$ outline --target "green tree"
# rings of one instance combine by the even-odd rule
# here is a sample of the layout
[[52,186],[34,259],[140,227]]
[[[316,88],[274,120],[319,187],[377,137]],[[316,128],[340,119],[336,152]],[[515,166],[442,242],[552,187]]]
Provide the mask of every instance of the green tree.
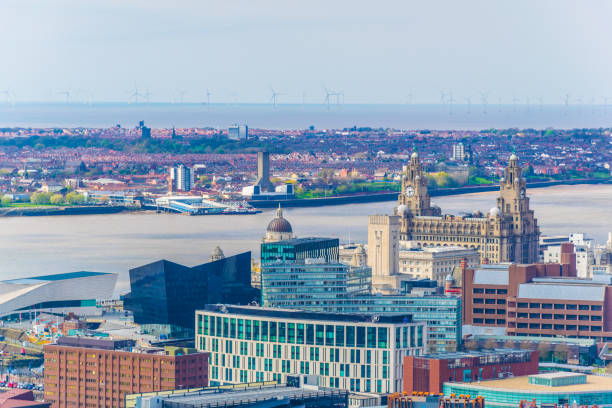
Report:
[[5,196],[0,199],[0,205],[3,206],[9,206],[12,202],[11,198]]
[[51,195],[50,193],[38,192],[31,194],[30,200],[32,204],[38,205],[42,205],[49,204]]
[[85,197],[81,194],[75,192],[71,192],[66,195],[65,200],[67,204],[74,205],[81,204],[85,202]]
[[64,197],[60,194],[53,194],[50,198],[50,203],[54,205],[58,205],[64,203]]

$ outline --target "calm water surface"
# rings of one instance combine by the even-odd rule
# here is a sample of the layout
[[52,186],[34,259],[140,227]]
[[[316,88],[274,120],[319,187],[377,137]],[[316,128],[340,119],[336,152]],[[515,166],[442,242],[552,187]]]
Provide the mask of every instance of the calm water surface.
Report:
[[[269,221],[274,215],[274,210],[267,210],[260,214],[247,216],[208,216],[194,217],[179,215],[148,213],[133,213],[102,215],[0,218],[0,279],[4,279],[83,270],[111,272],[119,273],[117,293],[129,291],[128,269],[163,258],[188,265],[195,265],[206,261],[216,245],[220,245],[227,256],[249,249],[258,257],[259,244]],[[572,232],[586,232],[601,243],[606,241],[608,231],[612,231],[612,185],[586,185],[582,186],[562,186],[530,190],[531,204],[544,234],[568,234]],[[395,202],[384,202],[313,208],[285,209],[285,216],[292,223],[295,234],[299,236],[324,236],[337,237],[344,241],[367,242],[367,215],[390,213]],[[431,200],[448,213],[470,212],[475,209],[485,211],[494,206],[497,192],[445,197],[435,197]]]

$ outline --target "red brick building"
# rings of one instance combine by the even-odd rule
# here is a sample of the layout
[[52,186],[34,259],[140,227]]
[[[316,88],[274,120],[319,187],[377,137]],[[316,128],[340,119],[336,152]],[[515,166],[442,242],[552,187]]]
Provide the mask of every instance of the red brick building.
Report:
[[443,382],[469,382],[501,378],[512,376],[521,376],[538,373],[538,351],[520,350],[495,350],[479,352],[463,352],[425,356],[404,356],[403,391],[408,393],[417,392],[442,393]]
[[49,408],[51,404],[40,401],[36,401],[33,394],[32,390],[14,389],[0,393],[0,408]]
[[45,369],[44,373],[45,401],[50,402],[52,408],[77,407],[103,407],[114,408],[124,406],[124,396],[127,394],[195,387],[208,386],[208,353],[199,353],[192,349],[172,347],[149,352],[143,351],[132,351],[133,341],[102,340],[98,339],[73,337],[63,337],[58,340],[58,344],[44,345]]
[[575,255],[572,244],[566,242],[562,247],[562,264],[534,264],[526,265],[514,264],[486,265],[473,269],[464,269],[462,281],[463,325],[494,327],[504,327],[506,335],[529,336],[557,336],[591,338],[603,342],[612,340],[612,281],[609,276],[597,276],[593,279],[576,279]]

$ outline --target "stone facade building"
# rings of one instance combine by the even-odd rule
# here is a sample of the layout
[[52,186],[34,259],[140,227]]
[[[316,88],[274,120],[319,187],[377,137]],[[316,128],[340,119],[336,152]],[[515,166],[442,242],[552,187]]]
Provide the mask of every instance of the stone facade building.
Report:
[[417,154],[413,152],[409,165],[404,168],[402,180],[402,188],[398,200],[397,214],[400,218],[400,241],[412,241],[421,247],[460,246],[477,250],[480,254],[482,260],[492,263],[507,262],[532,263],[537,261],[539,237],[540,233],[534,213],[529,206],[529,199],[526,195],[526,182],[522,175],[517,156],[513,154],[500,182],[500,192],[496,205],[485,216],[476,210],[471,216],[456,216],[442,213],[439,207],[431,205],[427,178]]

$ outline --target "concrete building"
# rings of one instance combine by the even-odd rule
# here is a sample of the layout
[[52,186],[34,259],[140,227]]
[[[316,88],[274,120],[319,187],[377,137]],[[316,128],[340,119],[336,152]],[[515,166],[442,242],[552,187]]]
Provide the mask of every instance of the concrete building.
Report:
[[[582,278],[589,278],[593,276],[593,267],[595,264],[594,243],[593,239],[585,238],[585,234],[581,233],[573,233],[569,235],[569,241],[573,246],[576,262],[577,277]],[[546,263],[561,263],[562,244],[558,245],[549,245],[543,252],[543,261]]]
[[339,261],[340,263],[355,267],[363,266],[367,266],[367,253],[365,247],[361,244],[348,243],[350,244],[346,244],[340,245],[339,250]]
[[575,404],[579,406],[609,406],[612,402],[612,378],[607,377],[567,372],[553,372],[478,382],[479,383],[466,383],[448,382],[443,385],[443,392],[445,396],[456,395],[478,395],[483,397],[487,406],[499,408],[511,406],[518,407],[525,407],[532,404],[539,406],[546,404],[550,406],[567,406]]
[[194,174],[191,168],[187,167],[182,164],[178,165],[179,166],[169,168],[169,191],[172,192],[176,191],[187,192],[193,188],[194,184]]
[[257,177],[255,185],[259,187],[260,192],[270,192],[274,191],[274,187],[270,180],[270,167],[269,152],[265,151],[261,151],[257,153]]
[[443,383],[448,382],[462,382],[467,383],[493,379],[534,374],[539,373],[538,358],[538,351],[510,349],[501,349],[478,352],[462,352],[417,356],[404,356],[403,391],[411,394],[415,392],[426,392],[439,395],[443,390]]
[[71,312],[77,314],[99,315],[101,311],[96,306],[96,301],[112,298],[118,274],[95,272],[81,271],[76,272],[41,276],[0,281],[0,317],[9,317],[32,316],[41,312],[66,314]]
[[426,352],[427,332],[425,323],[412,321],[411,315],[402,314],[383,316],[344,315],[269,308],[220,305],[208,305],[205,309],[196,311],[196,347],[201,351],[211,352],[209,375],[212,384],[234,384],[248,382],[275,380],[285,382],[290,374],[315,374],[319,376],[318,385],[355,392],[370,392],[384,394],[401,390],[401,379],[403,371],[403,356],[408,355],[422,355]]
[[115,408],[124,406],[124,396],[128,394],[204,386],[208,386],[208,353],[184,348],[168,347],[162,350],[142,350],[134,351],[134,340],[112,340],[77,337],[59,337],[57,344],[44,345],[45,368],[44,373],[44,394],[46,402],[51,402],[51,408],[86,407],[102,407]]
[[[399,259],[399,244],[400,216],[391,215],[369,215],[368,232],[368,251],[367,262],[368,266],[372,268],[372,287],[374,292],[387,293],[396,291],[401,285],[402,278],[399,273],[398,261]],[[402,277],[407,280],[410,277]]]
[[407,249],[400,249],[399,254],[399,273],[414,279],[429,279],[437,281],[439,286],[444,286],[447,277],[452,275],[455,269],[461,267],[463,260],[470,267],[475,267],[480,265],[480,255],[475,249],[469,249],[459,246],[450,246],[446,247],[419,247]]
[[228,127],[228,138],[231,140],[247,140],[248,138],[248,126],[246,125],[234,125]]
[[402,187],[395,213],[401,217],[400,241],[413,241],[418,246],[429,247],[456,245],[477,250],[482,259],[494,263],[506,262],[529,263],[537,262],[540,230],[533,212],[529,207],[529,199],[526,195],[526,182],[522,175],[517,156],[512,155],[500,183],[500,194],[494,207],[484,216],[477,211],[470,216],[442,215],[440,208],[431,205],[427,178],[417,154],[413,152],[409,165],[405,166],[402,177]]
[[463,162],[465,159],[465,149],[463,143],[459,142],[460,143],[455,143],[453,146],[452,155],[451,159],[457,162]]

